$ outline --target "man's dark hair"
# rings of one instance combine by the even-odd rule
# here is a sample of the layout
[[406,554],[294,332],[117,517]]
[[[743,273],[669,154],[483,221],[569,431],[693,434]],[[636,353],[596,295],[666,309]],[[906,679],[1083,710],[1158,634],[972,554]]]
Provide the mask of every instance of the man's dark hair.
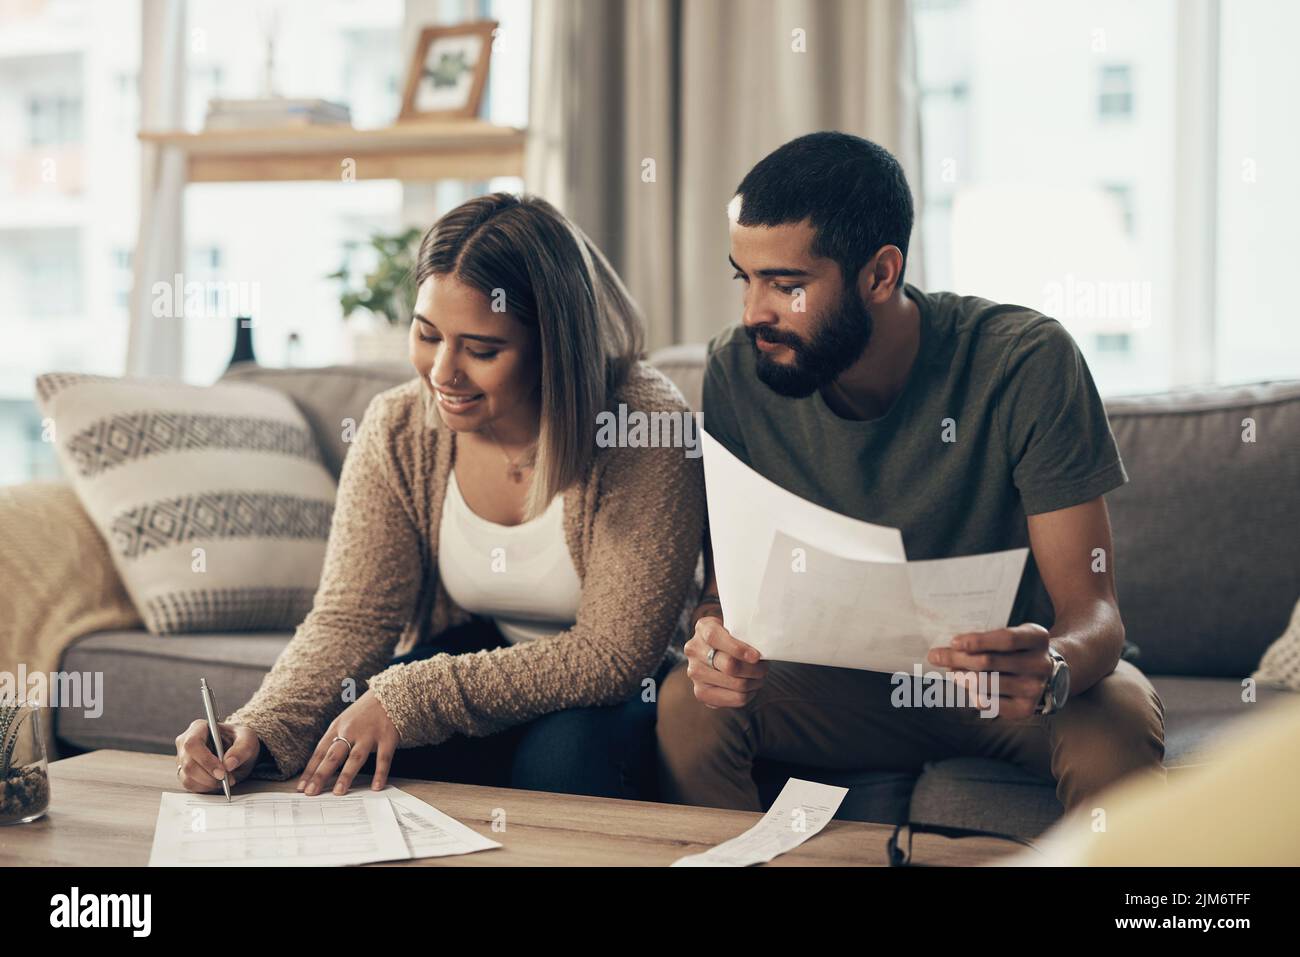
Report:
[[781,146],[752,167],[735,192],[742,197],[739,225],[771,227],[810,220],[814,230],[813,255],[837,261],[847,285],[854,284],[861,269],[882,246],[893,245],[900,249],[905,265],[913,218],[913,202],[903,170],[893,155],[874,142],[842,132],[828,131],[804,135]]

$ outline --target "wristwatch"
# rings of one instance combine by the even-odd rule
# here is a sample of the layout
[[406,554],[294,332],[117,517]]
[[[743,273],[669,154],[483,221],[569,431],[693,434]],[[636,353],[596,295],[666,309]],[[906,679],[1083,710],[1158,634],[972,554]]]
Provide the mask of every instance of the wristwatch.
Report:
[[1061,710],[1068,699],[1070,683],[1069,667],[1064,657],[1054,649],[1049,648],[1048,653],[1053,662],[1053,670],[1045,685],[1042,698],[1035,709],[1036,714],[1049,715]]

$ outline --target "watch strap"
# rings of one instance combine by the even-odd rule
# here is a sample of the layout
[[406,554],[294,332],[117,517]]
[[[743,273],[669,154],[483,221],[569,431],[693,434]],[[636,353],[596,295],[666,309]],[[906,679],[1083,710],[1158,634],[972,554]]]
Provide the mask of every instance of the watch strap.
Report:
[[1064,656],[1049,647],[1048,652],[1053,661],[1053,669],[1044,686],[1043,693],[1035,710],[1035,714],[1050,715],[1057,711],[1055,704],[1055,693],[1057,677],[1065,662]]

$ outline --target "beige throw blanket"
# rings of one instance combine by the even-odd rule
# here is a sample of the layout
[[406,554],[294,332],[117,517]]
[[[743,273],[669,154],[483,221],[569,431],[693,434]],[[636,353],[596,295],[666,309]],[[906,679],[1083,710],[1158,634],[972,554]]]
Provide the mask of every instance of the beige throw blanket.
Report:
[[[8,671],[16,682],[20,663],[28,673],[58,671],[65,648],[77,638],[96,631],[140,628],[143,624],[121,583],[105,543],[68,483],[57,481],[39,481],[0,488],[0,671]],[[44,709],[42,715],[51,761],[55,758],[51,711]]]

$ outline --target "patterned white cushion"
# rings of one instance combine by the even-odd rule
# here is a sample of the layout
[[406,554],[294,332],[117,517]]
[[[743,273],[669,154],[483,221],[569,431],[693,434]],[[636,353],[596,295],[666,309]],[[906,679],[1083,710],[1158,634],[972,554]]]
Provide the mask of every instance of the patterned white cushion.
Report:
[[1281,636],[1265,651],[1258,669],[1252,676],[1259,683],[1287,688],[1293,691],[1300,691],[1300,602],[1297,602],[1287,628]]
[[185,385],[169,380],[49,373],[36,378],[37,402],[43,416],[53,421],[53,437],[64,472],[105,540],[128,592],[148,630],[159,635],[196,631],[292,630],[309,612],[322,568],[336,490],[308,424],[288,396],[267,387],[249,384]]

